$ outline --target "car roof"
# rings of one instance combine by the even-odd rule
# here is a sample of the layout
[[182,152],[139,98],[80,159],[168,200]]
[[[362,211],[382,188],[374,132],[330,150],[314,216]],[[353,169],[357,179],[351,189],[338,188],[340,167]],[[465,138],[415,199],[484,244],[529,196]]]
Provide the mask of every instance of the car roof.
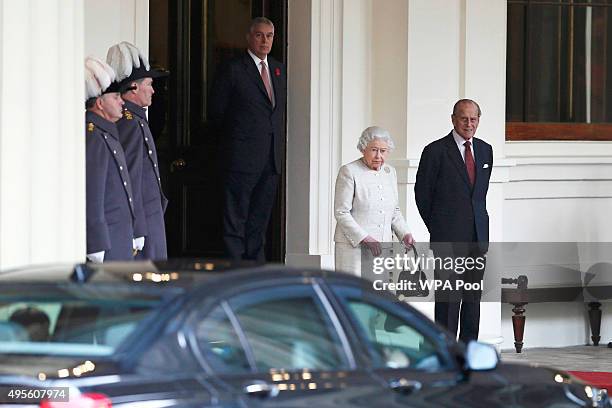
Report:
[[191,287],[210,280],[230,276],[235,279],[240,275],[246,276],[273,277],[281,277],[298,276],[309,277],[318,276],[322,277],[330,275],[348,277],[347,274],[307,268],[295,268],[272,264],[263,265],[252,262],[237,262],[226,260],[176,259],[168,261],[157,262],[149,261],[111,262],[100,264],[59,264],[32,266],[7,270],[0,272],[0,283],[67,283],[71,282],[94,283],[162,283],[172,286]]

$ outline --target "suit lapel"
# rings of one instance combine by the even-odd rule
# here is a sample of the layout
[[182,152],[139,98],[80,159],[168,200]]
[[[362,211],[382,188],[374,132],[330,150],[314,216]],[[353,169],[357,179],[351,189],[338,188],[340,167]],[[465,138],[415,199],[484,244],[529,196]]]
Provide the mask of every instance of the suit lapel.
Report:
[[459,150],[451,132],[445,139],[445,142],[447,153],[452,163],[456,166],[457,170],[463,179],[467,187],[471,190],[466,168],[465,163],[462,158]]
[[280,66],[275,61],[268,57],[270,68],[270,76],[272,81],[272,85],[274,94],[274,98],[275,102],[274,109],[279,105],[279,95],[278,91],[280,85],[279,81],[281,75],[277,76],[276,73],[278,69],[280,73]]
[[473,137],[473,146],[475,158],[476,173],[475,186],[481,178],[481,175],[483,171],[483,166],[485,162],[484,153],[481,148],[482,147],[479,140]]
[[256,84],[262,93],[265,98],[271,106],[271,103],[268,97],[268,95],[262,80],[261,75],[254,61],[248,53],[249,52],[245,52],[245,57],[244,55],[243,60],[247,74]]

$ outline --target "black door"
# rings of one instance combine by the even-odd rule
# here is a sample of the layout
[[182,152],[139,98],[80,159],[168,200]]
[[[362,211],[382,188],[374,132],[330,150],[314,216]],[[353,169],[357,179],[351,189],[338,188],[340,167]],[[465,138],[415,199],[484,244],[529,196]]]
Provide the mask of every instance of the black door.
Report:
[[[218,149],[222,135],[214,134],[206,115],[209,91],[217,68],[224,60],[243,52],[246,48],[246,33],[251,17],[265,15],[275,23],[275,40],[271,55],[282,62],[286,62],[286,0],[150,0],[150,40],[149,55],[152,65],[167,68],[171,73],[167,80],[155,84],[156,93],[149,114],[152,131],[156,138],[164,190],[170,201],[166,215],[166,223],[169,257],[223,257],[222,228],[222,185]],[[266,248],[267,260],[284,262],[285,240],[284,176],[282,176],[275,205],[268,230]]]

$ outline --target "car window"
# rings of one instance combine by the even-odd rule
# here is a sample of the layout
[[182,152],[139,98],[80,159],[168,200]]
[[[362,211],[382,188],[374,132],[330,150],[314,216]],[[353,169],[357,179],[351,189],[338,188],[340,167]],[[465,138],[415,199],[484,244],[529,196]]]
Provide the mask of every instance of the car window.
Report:
[[118,287],[98,287],[91,285],[86,288],[81,285],[67,285],[41,288],[30,287],[27,292],[21,288],[3,287],[0,291],[0,350],[6,353],[73,355],[110,355],[135,329],[138,324],[152,314],[153,310],[161,304],[161,298],[153,294],[140,294],[120,290]]
[[237,334],[225,310],[220,305],[195,325],[195,334],[200,350],[203,354],[204,359],[210,364],[211,368],[217,372],[224,373],[235,373],[250,372],[251,368]]
[[381,297],[380,299],[359,290],[342,290],[337,290],[341,296],[351,315],[351,320],[357,325],[358,333],[368,345],[373,355],[374,364],[379,368],[404,368],[423,371],[436,371],[444,368],[444,361],[438,351],[436,343],[428,338],[407,319],[397,313],[397,306],[393,302]]
[[348,366],[345,354],[337,332],[314,289],[309,285],[296,285],[262,289],[234,298],[230,302],[246,338],[258,371],[268,371],[272,369],[287,370],[335,370],[344,369]]

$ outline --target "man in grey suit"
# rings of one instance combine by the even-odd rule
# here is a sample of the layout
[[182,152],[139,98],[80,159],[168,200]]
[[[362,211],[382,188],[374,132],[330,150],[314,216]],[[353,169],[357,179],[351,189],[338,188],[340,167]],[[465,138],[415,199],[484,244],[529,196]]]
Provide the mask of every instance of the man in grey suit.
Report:
[[118,132],[115,123],[122,115],[123,102],[117,86],[112,84],[116,73],[105,63],[89,56],[85,61],[86,113],[86,214],[87,236],[87,258],[93,262],[102,262],[108,260],[133,260],[133,221],[135,216],[131,184],[124,152],[119,140]]
[[[430,233],[430,241],[435,256],[444,259],[472,259],[475,267],[450,270],[436,269],[435,274],[436,279],[448,281],[454,289],[458,280],[471,283],[480,283],[484,273],[484,254],[488,251],[489,235],[489,220],[486,208],[486,199],[493,162],[492,146],[475,136],[482,110],[476,102],[468,99],[461,99],[454,105],[452,116],[453,130],[446,136],[426,146],[421,156],[415,184],[415,199],[420,214]],[[460,316],[461,328],[459,338],[465,342],[477,340],[479,331],[481,290],[444,290],[436,292],[435,321],[456,335]]]

